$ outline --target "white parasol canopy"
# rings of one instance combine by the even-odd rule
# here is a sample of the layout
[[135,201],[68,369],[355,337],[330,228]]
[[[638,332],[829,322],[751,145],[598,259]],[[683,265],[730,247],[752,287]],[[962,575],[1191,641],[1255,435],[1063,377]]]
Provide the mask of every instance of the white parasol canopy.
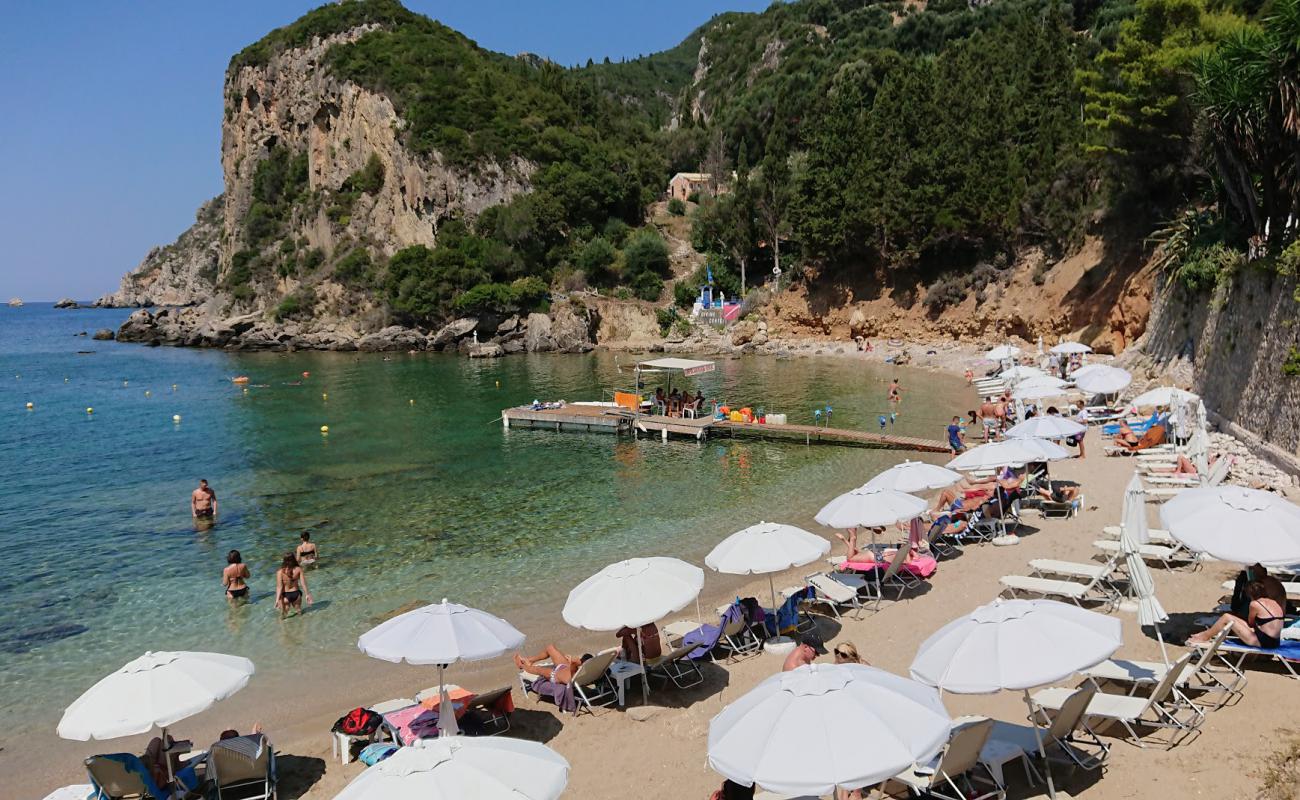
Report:
[[962,471],[993,469],[1009,466],[1020,466],[1030,462],[1043,460],[1037,450],[1024,439],[1008,439],[979,445],[957,456],[946,464],[947,468]]
[[1187,488],[1161,506],[1160,519],[1170,535],[1192,550],[1206,553],[1221,560],[1239,563],[1283,564],[1300,561],[1300,507],[1278,495],[1265,491],[1234,486]]
[[1186,390],[1165,386],[1149,390],[1139,395],[1130,401],[1130,405],[1137,408],[1160,406],[1171,407],[1175,404],[1199,400],[1199,395]]
[[1070,373],[1070,377],[1076,380],[1081,377],[1104,368],[1109,369],[1109,365],[1098,363],[1089,363]]
[[867,489],[887,489],[908,493],[915,493],[935,490],[950,486],[961,480],[962,476],[958,473],[941,466],[919,461],[904,461],[885,470],[867,482],[862,488]]
[[335,800],[526,800],[554,800],[561,796],[566,786],[570,765],[562,756],[540,743],[503,737],[421,739],[415,746],[399,748],[390,756],[365,770],[335,796]]
[[1004,370],[998,374],[998,377],[1004,380],[1015,381],[1020,381],[1040,377],[1048,377],[1044,371],[1036,367],[1021,365],[1017,365]]
[[993,361],[1002,361],[1016,357],[1021,353],[1021,349],[1017,346],[1008,344],[995,347],[985,354],[986,358]]
[[830,544],[826,539],[796,527],[777,523],[760,522],[731,535],[715,546],[705,559],[705,565],[716,571],[729,574],[767,574],[810,563],[826,555],[830,549]]
[[441,735],[454,735],[457,731],[455,714],[440,711],[452,708],[443,678],[443,672],[447,666],[460,661],[477,661],[491,659],[522,647],[526,636],[503,619],[480,610],[453,603],[444,598],[441,603],[424,606],[394,617],[369,630],[358,639],[358,648],[368,656],[395,663],[406,662],[415,665],[434,665],[438,666],[440,699],[438,724]]
[[1022,438],[1014,440],[1019,442],[1025,447],[1036,454],[1034,461],[1043,461],[1047,462],[1065,460],[1072,456],[1071,452],[1054,442],[1041,438]]
[[1119,368],[1107,366],[1098,366],[1081,375],[1077,371],[1073,376],[1079,389],[1092,394],[1114,394],[1120,392],[1132,382],[1132,375],[1127,371]]
[[[565,622],[572,626],[595,631],[616,631],[624,627],[635,628],[654,622],[688,605],[697,598],[703,586],[704,574],[702,569],[679,559],[667,557],[631,558],[611,564],[582,582],[569,593],[562,612]],[[642,681],[643,699],[648,699],[648,686]]]
[[864,486],[843,494],[833,500],[821,509],[815,517],[815,521],[822,525],[836,529],[846,529],[860,527],[883,527],[920,516],[928,506],[925,500],[897,490],[870,488]]
[[949,737],[951,721],[935,689],[875,668],[856,664],[832,665],[814,664],[771,676],[731,704],[709,722],[708,763],[716,772],[741,785],[756,785],[780,794],[821,796],[831,794],[835,788],[854,789],[873,785],[917,763],[925,763],[941,749]]
[[250,659],[216,653],[177,651],[173,652],[148,652],[97,682],[66,709],[56,729],[60,737],[73,740],[110,739],[149,732],[155,727],[165,728],[202,711],[242,689],[255,671]]
[[[1123,643],[1120,620],[1053,600],[997,600],[953,620],[923,642],[911,666],[911,677],[927,685],[960,694],[983,694],[1006,690],[1021,690],[1033,721],[1037,714],[1028,689],[1063,680],[1075,672],[1092,667],[1110,657]],[[1049,762],[1045,762],[1050,796],[1055,797]],[[1041,751],[1041,730],[1034,724],[1035,733]]]
[[1019,401],[1040,400],[1050,398],[1063,397],[1070,391],[1063,387],[1041,384],[1026,386],[1017,386],[1012,394],[1012,398]]
[[1049,349],[1051,353],[1071,355],[1078,354],[1086,354],[1094,351],[1091,347],[1078,342],[1071,341],[1067,341],[1058,344]]
[[1067,386],[1067,382],[1051,375],[1037,375],[1028,377],[1020,381],[1017,385],[1018,389],[1036,388],[1065,389]]
[[1086,426],[1065,417],[1045,414],[1033,417],[1008,429],[1005,435],[1009,438],[1061,439],[1086,433]]

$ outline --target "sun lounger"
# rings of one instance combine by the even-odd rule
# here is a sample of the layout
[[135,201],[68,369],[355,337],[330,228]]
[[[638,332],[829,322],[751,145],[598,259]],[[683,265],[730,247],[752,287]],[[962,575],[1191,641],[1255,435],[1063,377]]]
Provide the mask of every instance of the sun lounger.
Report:
[[689,656],[696,648],[695,644],[687,642],[656,658],[646,659],[644,664],[648,678],[660,677],[670,681],[679,688],[690,688],[703,682],[704,676],[699,667]]
[[989,737],[993,724],[992,719],[953,728],[948,742],[938,756],[928,765],[914,765],[890,779],[907,787],[912,794],[946,800],[986,800],[990,798],[1004,799],[1006,792],[980,760],[980,755]]
[[[462,701],[466,713],[473,713],[480,720],[485,734],[494,735],[507,731],[510,727],[510,715],[514,709],[510,686],[504,686],[482,693],[470,695]],[[436,700],[440,694],[439,686],[432,686],[416,694],[416,700],[422,704],[429,700]],[[454,695],[464,691],[460,688],[448,685],[449,695],[455,705],[458,698]]]
[[[1147,698],[1110,694],[1095,694],[1086,706],[1085,716],[1118,723],[1126,730],[1132,743],[1144,747],[1136,727],[1168,729],[1174,732],[1167,746],[1172,747],[1186,735],[1197,728],[1204,719],[1204,712],[1195,706],[1188,706],[1173,696],[1174,689],[1194,654],[1186,653],[1172,665]],[[1032,701],[1046,710],[1058,711],[1078,690],[1064,687],[1052,687],[1032,694]],[[1185,719],[1179,714],[1188,709],[1191,715]]]
[[[1059,750],[1068,762],[1081,769],[1092,770],[1103,766],[1109,754],[1109,748],[1086,723],[1085,712],[1096,693],[1095,685],[1087,685],[1070,693],[1062,702],[1054,715],[1035,731],[1035,726],[995,721],[989,737],[990,746],[1000,745],[1013,747],[1034,758],[1050,758],[1053,750]],[[1032,762],[1026,761],[1027,766],[1032,768]]]
[[93,789],[92,800],[118,800],[122,798],[141,798],[145,800],[170,800],[171,795],[156,785],[149,771],[138,756],[126,752],[91,756],[84,761]]
[[[1147,533],[1150,544],[1162,545],[1171,547],[1178,546],[1177,541],[1169,534],[1167,530],[1154,528],[1149,528]],[[1103,527],[1102,531],[1102,535],[1109,539],[1119,539],[1122,532],[1121,526],[1117,525]]]
[[275,758],[272,746],[262,733],[225,739],[213,744],[207,755],[207,776],[218,800],[232,797],[241,800],[268,800],[274,796],[276,783]]
[[[1283,582],[1283,586],[1287,597],[1290,600],[1300,602],[1300,582]],[[1227,580],[1220,585],[1224,590],[1230,593],[1235,590],[1235,580]],[[1270,573],[1274,572],[1270,567]]]
[[1016,576],[1004,576],[999,579],[1003,589],[1001,593],[1016,597],[1026,594],[1036,596],[1065,598],[1082,607],[1084,602],[1098,602],[1109,608],[1117,604],[1118,596],[1107,589],[1102,577],[1094,577],[1085,584],[1071,581],[1018,575]]
[[[1181,566],[1191,566],[1195,569],[1199,564],[1199,554],[1187,550],[1180,545],[1168,546],[1151,544],[1139,545],[1139,554],[1145,561],[1158,561],[1165,567],[1171,569]],[[1107,540],[1095,540],[1092,545],[1107,555],[1122,553],[1122,545],[1119,541]]]
[[663,631],[667,641],[684,643],[688,641],[697,647],[690,654],[691,659],[699,659],[708,656],[716,662],[715,651],[725,650],[728,660],[735,656],[759,652],[763,644],[749,627],[741,605],[737,602],[718,608],[719,618],[718,625],[702,624],[689,620],[678,621],[664,626]]
[[1049,518],[1069,519],[1077,515],[1083,508],[1086,502],[1086,497],[1082,494],[1070,500],[1059,502],[1055,501],[1043,500],[1037,505],[1042,517]]
[[[1195,658],[1174,683],[1173,692],[1181,700],[1189,704],[1196,704],[1185,692],[1215,691],[1223,697],[1214,707],[1221,707],[1232,695],[1239,694],[1246,681],[1244,674],[1228,665],[1224,668],[1215,668],[1214,662],[1229,631],[1225,628],[1217,637],[1205,646],[1197,649]],[[1158,684],[1172,668],[1162,662],[1142,661],[1113,658],[1081,672],[1083,676],[1094,681],[1130,685],[1129,695],[1140,687]],[[1224,674],[1231,676],[1225,680]]]
[[1106,455],[1111,456],[1135,454],[1164,443],[1165,437],[1165,430],[1163,426],[1155,425],[1145,432],[1134,446],[1130,447],[1118,444],[1113,444],[1105,448]]
[[1109,593],[1118,596],[1120,592],[1112,580],[1117,572],[1118,556],[1113,556],[1104,563],[1090,562],[1072,562],[1050,559],[1034,559],[1028,562],[1034,577],[1062,577],[1090,581],[1099,581]]
[[1148,488],[1146,494],[1148,498],[1163,501],[1176,496],[1187,488],[1220,486],[1229,473],[1231,460],[1227,458],[1219,458],[1210,469],[1203,482],[1197,482],[1185,486]]
[[[525,696],[530,691],[551,697],[562,712],[578,714],[585,708],[593,713],[596,706],[607,706],[617,701],[618,697],[616,686],[608,674],[608,670],[620,652],[620,648],[616,647],[601,651],[583,663],[569,684],[558,683],[521,671],[518,676]],[[541,667],[544,662],[537,662]]]
[[[1266,648],[1247,645],[1235,639],[1228,639],[1219,647],[1219,654],[1223,661],[1244,676],[1244,664],[1247,659],[1254,656],[1266,657],[1279,663],[1292,678],[1300,679],[1300,675],[1295,668],[1300,664],[1300,641],[1283,639],[1277,648]],[[1226,657],[1230,654],[1239,654],[1235,664]]]

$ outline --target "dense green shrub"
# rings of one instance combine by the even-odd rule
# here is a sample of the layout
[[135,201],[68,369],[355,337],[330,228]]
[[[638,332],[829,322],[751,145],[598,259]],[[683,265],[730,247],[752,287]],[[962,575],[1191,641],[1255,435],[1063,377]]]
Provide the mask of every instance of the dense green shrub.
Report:
[[346,285],[363,286],[369,286],[373,281],[372,259],[368,250],[363,247],[357,247],[351,250],[336,263],[333,273],[336,280]]
[[668,201],[667,206],[668,213],[675,216],[683,216],[686,211],[685,203],[680,199],[674,197]]
[[634,235],[624,249],[624,269],[626,275],[634,277],[642,273],[649,273],[662,277],[667,276],[670,268],[669,251],[662,237],[654,229],[646,228]]
[[1289,349],[1288,353],[1281,367],[1282,375],[1289,377],[1300,377],[1300,349],[1293,345]]
[[347,178],[341,188],[341,192],[353,192],[369,194],[375,194],[383,187],[385,179],[385,172],[384,167],[377,153],[371,153],[364,167]]
[[661,336],[666,336],[669,332],[674,324],[680,319],[676,307],[669,306],[665,308],[656,309],[656,317]]
[[612,282],[614,275],[613,268],[618,256],[617,252],[613,245],[603,237],[597,236],[589,241],[579,250],[575,262],[576,267],[586,274],[588,281],[597,284],[602,284]]

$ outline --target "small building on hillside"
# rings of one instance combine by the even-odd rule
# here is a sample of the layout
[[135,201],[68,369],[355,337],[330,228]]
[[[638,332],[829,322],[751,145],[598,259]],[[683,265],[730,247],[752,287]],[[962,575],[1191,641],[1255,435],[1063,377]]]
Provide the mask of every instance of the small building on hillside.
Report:
[[708,192],[713,177],[708,173],[693,173],[681,172],[673,176],[669,183],[668,192],[669,199],[677,199],[685,201],[693,194]]

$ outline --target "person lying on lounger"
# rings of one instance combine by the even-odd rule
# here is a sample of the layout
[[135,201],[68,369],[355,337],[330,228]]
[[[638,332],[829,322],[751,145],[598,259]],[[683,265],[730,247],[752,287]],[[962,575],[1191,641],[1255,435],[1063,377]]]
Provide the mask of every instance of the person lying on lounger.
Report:
[[[884,565],[890,564],[898,552],[898,548],[890,547],[883,549],[878,557],[871,548],[859,550],[856,529],[850,529],[847,536],[838,532],[834,535],[845,544],[845,561],[839,565],[839,570],[854,571],[855,567],[848,567],[850,563],[857,565],[878,563]],[[913,548],[909,553],[903,565],[911,563],[923,555]],[[884,528],[876,528],[877,536],[884,532]]]
[[[543,652],[534,657],[525,657],[515,654],[515,664],[521,671],[547,679],[554,683],[569,684],[580,666],[592,656],[585,654],[578,659],[565,654],[552,644],[548,644]],[[549,660],[549,664],[537,663]]]
[[[1153,473],[1160,473],[1181,476],[1197,477],[1199,473],[1194,463],[1184,455],[1179,453],[1176,464],[1172,467],[1153,467],[1149,470]],[[1212,465],[1216,462],[1219,456],[1217,453],[1209,457],[1207,464]]]
[[1060,482],[1049,482],[1048,486],[1039,486],[1036,491],[1039,497],[1046,501],[1054,503],[1068,503],[1078,498],[1080,487]]
[[1264,648],[1275,648],[1279,646],[1284,620],[1283,609],[1276,601],[1268,597],[1263,582],[1253,581],[1246,587],[1250,601],[1247,620],[1230,613],[1222,614],[1219,620],[1207,630],[1189,637],[1186,641],[1190,644],[1207,643],[1213,639],[1226,627],[1231,628],[1231,634],[1246,645]]
[[1114,443],[1119,446],[1126,447],[1134,447],[1139,443],[1140,438],[1131,428],[1126,421],[1121,420],[1119,430],[1114,437]]

